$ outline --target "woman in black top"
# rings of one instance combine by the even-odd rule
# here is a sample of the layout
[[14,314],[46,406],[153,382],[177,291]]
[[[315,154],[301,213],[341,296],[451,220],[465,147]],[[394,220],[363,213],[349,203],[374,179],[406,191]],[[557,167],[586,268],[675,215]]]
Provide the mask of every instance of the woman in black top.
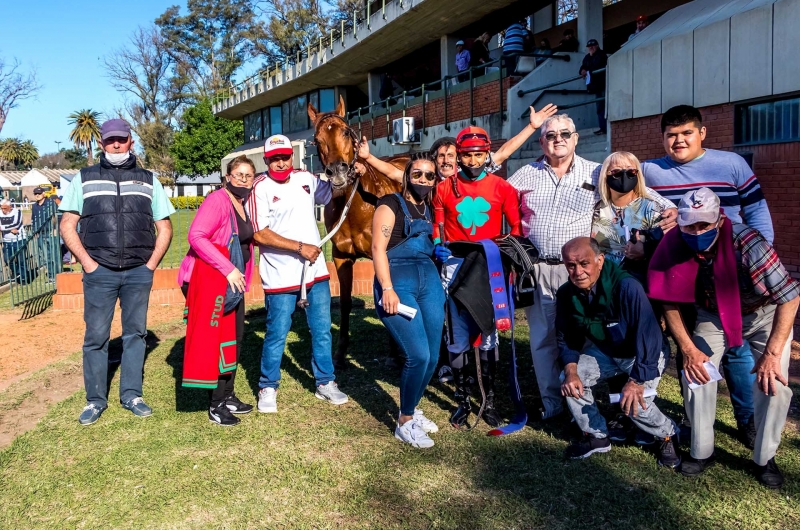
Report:
[[445,296],[433,258],[432,221],[430,198],[437,175],[434,163],[426,157],[411,160],[404,170],[402,193],[383,196],[378,202],[373,221],[373,236],[372,249],[375,272],[374,293],[377,313],[401,349],[406,358],[400,385],[400,412],[394,437],[417,448],[428,448],[435,444],[427,434],[438,431],[436,424],[424,416],[417,406],[437,364],[443,325]]

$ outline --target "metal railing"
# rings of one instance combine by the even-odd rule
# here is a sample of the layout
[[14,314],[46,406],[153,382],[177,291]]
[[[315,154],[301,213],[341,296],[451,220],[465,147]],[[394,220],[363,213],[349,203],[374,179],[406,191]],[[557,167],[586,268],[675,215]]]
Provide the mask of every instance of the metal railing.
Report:
[[27,227],[23,227],[23,237],[15,242],[4,241],[2,247],[4,275],[10,285],[11,306],[17,306],[55,293],[55,278],[60,269],[61,260],[60,243],[57,224],[57,206],[54,201],[48,201],[43,212]]
[[321,53],[325,48],[333,52],[335,42],[339,41],[343,47],[346,35],[352,31],[353,37],[357,39],[359,29],[364,28],[368,31],[372,31],[371,22],[371,17],[377,13],[372,11],[373,4],[380,4],[380,11],[382,19],[386,20],[386,5],[397,2],[400,8],[404,8],[404,0],[379,0],[371,2],[367,1],[364,8],[353,10],[352,17],[341,18],[339,29],[331,29],[328,34],[318,36],[317,42],[295,52],[292,57],[286,56],[283,61],[276,61],[274,69],[269,67],[221,91],[212,98],[212,105],[230,98],[245,88],[253,87],[258,82],[274,76],[279,77],[284,72],[310,58],[316,53]]
[[[538,101],[545,91],[554,87],[578,80],[584,77],[580,75],[567,78],[530,89],[517,91],[517,96],[521,98],[528,94],[541,91],[543,92],[536,99],[531,102],[529,106],[535,106]],[[606,100],[604,96],[594,99],[567,105],[559,105],[559,110],[564,110]],[[592,75],[605,72],[607,68],[603,68],[588,72]],[[520,118],[526,118],[531,114],[529,109],[520,115]],[[550,91],[564,93],[573,92],[566,90]]]
[[[359,134],[361,134],[362,115],[370,115],[373,145],[375,141],[374,131],[376,118],[386,117],[387,137],[391,135],[391,113],[401,111],[404,117],[407,109],[421,104],[422,133],[426,135],[426,117],[426,95],[430,96],[431,92],[442,91],[444,100],[444,121],[445,129],[449,131],[450,127],[448,121],[448,98],[452,89],[450,80],[468,78],[455,85],[465,82],[469,82],[469,122],[474,125],[474,96],[475,82],[481,78],[493,75],[487,69],[497,65],[499,92],[499,104],[502,121],[507,119],[504,109],[504,80],[507,76],[508,63],[517,61],[519,57],[528,57],[552,59],[569,61],[570,57],[566,55],[558,55],[534,53],[523,53],[506,55],[480,65],[474,66],[456,74],[448,75],[410,90],[406,90],[399,94],[388,97],[348,112],[347,117],[349,123],[353,124],[354,120],[358,117]],[[396,107],[401,100],[403,105]],[[421,101],[414,101],[419,97]]]

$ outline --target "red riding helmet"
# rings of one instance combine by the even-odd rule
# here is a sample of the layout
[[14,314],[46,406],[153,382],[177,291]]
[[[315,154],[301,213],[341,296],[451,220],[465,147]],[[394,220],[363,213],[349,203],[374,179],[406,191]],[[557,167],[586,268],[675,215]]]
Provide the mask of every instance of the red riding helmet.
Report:
[[456,141],[456,148],[458,153],[481,151],[489,152],[491,149],[491,143],[489,135],[483,128],[473,126],[469,126],[461,131],[457,136]]

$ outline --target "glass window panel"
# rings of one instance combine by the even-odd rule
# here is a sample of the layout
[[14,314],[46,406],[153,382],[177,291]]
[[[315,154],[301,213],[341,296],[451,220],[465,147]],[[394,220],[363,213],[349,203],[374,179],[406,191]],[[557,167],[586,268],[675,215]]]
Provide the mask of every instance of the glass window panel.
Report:
[[319,92],[315,91],[308,94],[309,98],[309,102],[317,109],[321,111],[320,107]]
[[282,131],[286,133],[291,132],[290,123],[289,101],[284,101],[281,106],[282,122]]
[[270,107],[269,110],[270,135],[278,134],[282,134],[283,129],[282,124],[282,116],[281,107]]
[[735,114],[736,118],[737,143],[763,143],[796,141],[800,139],[800,99],[796,97],[780,100],[739,106],[739,111]]
[[319,107],[318,107],[321,112],[331,112],[335,110],[335,92],[332,88],[330,89],[321,89],[319,92]]
[[302,95],[291,99],[288,102],[288,109],[288,125],[286,128],[286,133],[292,133],[308,129],[309,125],[308,123],[307,104],[308,99],[306,95]]
[[249,114],[244,117],[244,127],[245,143],[260,140],[263,138],[262,134],[261,113],[262,112],[259,111]]

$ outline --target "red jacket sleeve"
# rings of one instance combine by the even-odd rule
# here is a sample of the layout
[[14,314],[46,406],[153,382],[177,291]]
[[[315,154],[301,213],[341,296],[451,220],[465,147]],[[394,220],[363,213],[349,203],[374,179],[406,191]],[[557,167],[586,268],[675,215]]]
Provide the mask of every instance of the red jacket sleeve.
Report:
[[505,218],[511,229],[511,234],[513,235],[522,236],[521,225],[521,215],[518,191],[511,185],[504,181],[504,188],[503,213]]
[[439,223],[445,223],[444,200],[443,195],[445,192],[447,180],[439,183],[434,191],[434,196],[432,200],[433,212],[434,216],[433,237],[434,243],[439,244],[441,241],[441,235],[439,229]]

